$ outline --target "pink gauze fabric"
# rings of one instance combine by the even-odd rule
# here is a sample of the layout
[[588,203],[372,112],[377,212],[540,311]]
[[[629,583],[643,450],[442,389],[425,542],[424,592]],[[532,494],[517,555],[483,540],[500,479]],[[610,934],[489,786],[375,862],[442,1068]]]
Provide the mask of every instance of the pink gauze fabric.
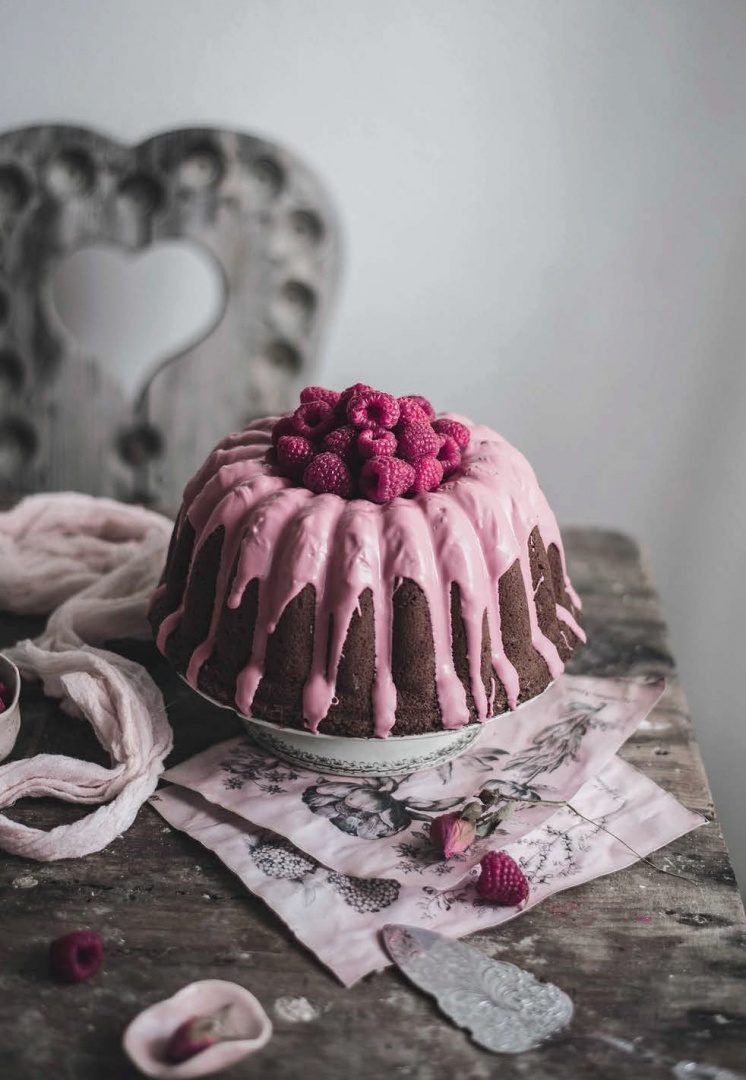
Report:
[[[101,806],[81,820],[44,832],[0,816],[0,849],[44,862],[82,856],[102,849],[131,825],[140,807],[154,791],[173,737],[160,690],[142,666],[100,647],[107,639],[150,637],[145,611],[164,563],[173,522],[146,509],[75,493],[31,495],[0,517],[0,609],[21,613],[51,613],[45,630],[35,641],[25,640],[4,651],[25,678],[41,680],[46,694],[58,699],[63,712],[88,720],[111,760],[110,768],[62,755],[41,754],[0,766],[0,807],[10,806],[20,798],[50,796],[72,802]],[[17,731],[0,740],[0,759],[9,754]]]

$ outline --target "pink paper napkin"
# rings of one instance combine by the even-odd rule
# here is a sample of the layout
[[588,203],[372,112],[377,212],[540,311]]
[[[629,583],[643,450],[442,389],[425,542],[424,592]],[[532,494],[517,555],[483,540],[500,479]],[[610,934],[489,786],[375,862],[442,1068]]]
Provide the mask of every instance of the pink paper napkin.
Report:
[[[388,877],[406,884],[443,888],[463,877],[494,844],[493,838],[476,843],[463,855],[444,862],[429,841],[429,825],[434,816],[461,805],[485,786],[509,795],[532,796],[551,801],[567,801],[608,762],[659,700],[665,684],[562,676],[547,693],[517,713],[486,725],[474,747],[444,766],[394,778],[344,778],[325,775],[277,760],[246,737],[224,742],[166,772],[164,778],[197,792],[210,802],[290,839],[294,845],[332,869],[359,877]],[[518,839],[553,815],[557,807],[544,805],[524,809],[504,823],[504,839]]]
[[[573,806],[596,824],[588,823],[566,808],[557,811],[547,822],[512,843],[494,843],[518,860],[530,882],[529,900],[523,909],[497,907],[479,898],[474,887],[475,871],[447,889],[402,884],[394,879],[358,878],[328,868],[281,837],[211,803],[192,791],[176,786],[163,788],[150,801],[167,822],[193,837],[219,857],[251,891],[263,899],[295,934],[346,986],[391,963],[380,943],[380,930],[387,922],[417,925],[457,937],[506,922],[558,892],[633,864],[637,858],[624,843],[645,856],[706,821],[688,810],[666,792],[621,759],[613,758],[596,777],[586,782],[573,798]],[[602,829],[612,830],[618,840]]]
[[[274,909],[297,936],[347,985],[389,962],[379,943],[379,929],[390,921],[431,927],[454,937],[506,921],[555,892],[626,866],[704,822],[643,775],[614,756],[618,748],[644,719],[662,694],[663,685],[563,676],[552,690],[519,714],[486,726],[475,747],[446,765],[409,776],[383,779],[330,777],[284,763],[243,737],[220,744],[164,774],[175,785],[161,790],[150,800],[166,820],[203,843]],[[577,810],[547,805],[524,808],[461,856],[444,861],[429,842],[429,823],[435,815],[462,804],[485,786],[505,794],[568,802]],[[504,849],[520,862],[532,886],[527,908],[498,908],[478,898],[474,886],[479,858],[488,849]]]

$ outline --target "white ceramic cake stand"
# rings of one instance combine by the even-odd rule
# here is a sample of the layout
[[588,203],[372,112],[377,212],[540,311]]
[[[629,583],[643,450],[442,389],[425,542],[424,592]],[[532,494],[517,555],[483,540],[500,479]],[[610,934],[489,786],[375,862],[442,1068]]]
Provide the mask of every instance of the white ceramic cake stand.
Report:
[[517,710],[505,712],[482,723],[474,723],[462,728],[407,736],[391,736],[387,738],[356,738],[335,736],[287,727],[241,714],[238,710],[217,701],[201,691],[194,691],[211,703],[236,713],[255,742],[281,759],[324,774],[379,777],[412,773],[438,766],[461,754],[475,742],[485,725],[514,714],[534,702],[536,697],[519,706]]

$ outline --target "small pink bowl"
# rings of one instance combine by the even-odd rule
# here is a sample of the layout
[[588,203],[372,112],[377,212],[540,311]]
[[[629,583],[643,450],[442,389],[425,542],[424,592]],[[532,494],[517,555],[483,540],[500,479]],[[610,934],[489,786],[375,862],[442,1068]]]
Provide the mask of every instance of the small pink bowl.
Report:
[[10,692],[11,698],[9,705],[0,714],[0,762],[7,756],[14,746],[20,727],[21,718],[19,702],[21,681],[18,669],[4,654],[0,653],[0,683],[4,684]]
[[[202,1076],[227,1068],[267,1044],[272,1034],[272,1023],[260,1003],[248,990],[232,982],[213,979],[190,983],[173,996],[147,1008],[132,1020],[123,1035],[123,1048],[132,1062],[141,1072],[150,1077],[178,1080]],[[192,1017],[213,1015],[227,1006],[233,1007],[229,1031],[235,1031],[237,1037],[217,1043],[179,1064],[171,1064],[164,1060],[166,1045],[176,1029]]]

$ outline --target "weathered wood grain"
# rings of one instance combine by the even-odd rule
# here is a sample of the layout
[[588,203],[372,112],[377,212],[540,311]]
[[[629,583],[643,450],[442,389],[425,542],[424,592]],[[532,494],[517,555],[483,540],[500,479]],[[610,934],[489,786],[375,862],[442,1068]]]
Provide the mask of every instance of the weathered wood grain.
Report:
[[[0,491],[76,490],[163,505],[178,505],[183,486],[224,432],[240,429],[251,419],[289,409],[298,381],[314,370],[339,277],[340,239],[335,212],[321,182],[297,155],[266,139],[231,131],[202,128],[166,132],[130,148],[89,129],[47,124],[0,134]],[[96,357],[88,355],[62,324],[53,303],[50,276],[55,263],[82,247],[108,244],[133,253],[170,240],[187,240],[216,266],[224,285],[224,306],[217,323],[202,340],[156,365],[131,399]]]
[[[318,1018],[302,1024],[275,1017],[276,1035],[262,1052],[225,1073],[226,1077],[275,1077],[279,1080],[408,1077],[429,1080],[531,1077],[535,1080],[664,1077],[671,1073],[583,1036],[596,1028],[628,1041],[639,1037],[656,1052],[746,1070],[746,922],[719,826],[715,820],[668,847],[666,857],[690,882],[660,874],[645,863],[557,896],[505,926],[473,935],[471,942],[490,955],[514,961],[563,987],[576,1001],[576,1022],[554,1045],[516,1058],[493,1058],[444,1021],[429,1002],[390,969],[346,991],[213,856],[145,808],[129,832],[101,854],[50,866],[7,857],[0,867],[0,1072],[3,1080],[123,1080],[134,1075],[118,1047],[123,1027],[140,1008],[169,994],[193,978],[220,977],[236,980],[254,991],[270,1012],[279,997],[304,997],[318,1009]],[[565,534],[572,578],[583,597],[591,644],[574,661],[574,670],[602,675],[665,674],[670,685],[647,725],[624,747],[624,756],[694,809],[713,817],[712,801],[667,642],[660,605],[634,543],[625,536],[593,530],[568,530]],[[172,764],[241,729],[229,713],[209,707],[186,690],[148,645],[126,644],[127,652],[147,661],[164,690],[177,737]],[[45,946],[57,933],[87,925],[103,933],[109,951],[104,969],[92,982],[61,990],[49,981],[45,968]],[[100,759],[101,752],[85,728],[59,716],[32,685],[23,695],[24,725],[17,752],[70,749]],[[80,811],[41,801],[13,808],[13,815],[45,827]],[[38,629],[40,621],[0,616],[0,646]]]

